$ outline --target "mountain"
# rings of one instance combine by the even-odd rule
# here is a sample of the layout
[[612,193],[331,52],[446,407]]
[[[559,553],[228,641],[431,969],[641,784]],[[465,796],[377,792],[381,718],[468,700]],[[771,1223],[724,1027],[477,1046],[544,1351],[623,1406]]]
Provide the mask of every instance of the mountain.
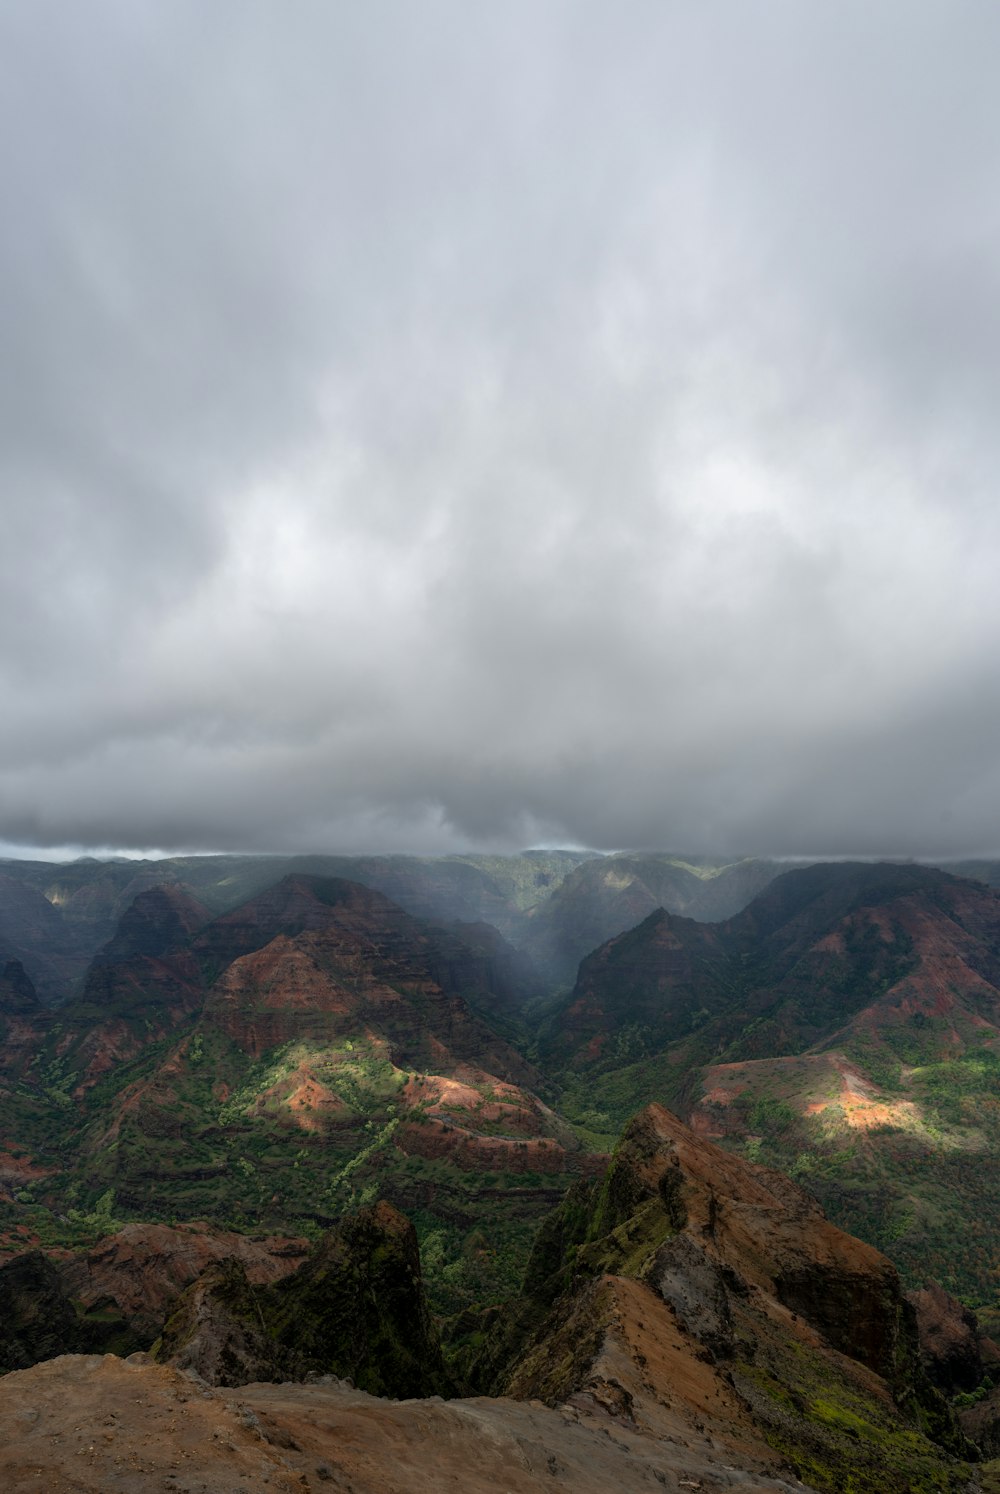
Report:
[[562,1108],[598,1135],[605,1134],[636,1104],[657,1097],[677,1105],[699,1131],[790,1172],[810,1187],[838,1222],[887,1251],[915,1286],[929,1269],[951,1290],[991,1302],[1000,1203],[1000,893],[935,869],[909,865],[834,864],[786,872],[735,918],[711,927],[659,912],[583,961],[574,990],[550,1014],[540,1042],[541,1060],[569,1077]]
[[883,1255],[830,1225],[809,1195],[781,1175],[731,1156],[699,1137],[661,1106],[652,1105],[630,1122],[603,1181],[578,1186],[539,1234],[521,1301],[495,1328],[475,1371],[488,1390],[555,1405],[598,1406],[619,1419],[703,1447],[740,1445],[739,1464],[773,1472],[790,1468],[813,1488],[887,1494],[919,1488],[961,1488],[969,1470],[949,1469],[947,1454],[975,1455],[921,1363],[915,1311],[903,1296],[896,1270]]
[[[140,889],[90,963],[75,997],[56,1009],[38,1000],[28,970],[12,957],[0,974],[0,1250],[90,1244],[122,1225],[208,1222],[216,1229],[317,1236],[349,1208],[385,1200],[414,1218],[435,1310],[455,1313],[513,1290],[538,1223],[572,1180],[593,1176],[627,1115],[651,1100],[671,1103],[707,1138],[784,1169],[812,1190],[834,1220],[889,1253],[913,1288],[929,1272],[984,1312],[994,1301],[993,1265],[1000,1238],[1000,1097],[997,892],[931,867],[843,863],[786,871],[733,918],[707,924],[658,909],[584,958],[573,990],[548,1002],[528,959],[489,924],[438,924],[412,915],[370,886],[294,871],[219,914],[177,881]],[[524,917],[532,924],[590,863],[582,863]],[[542,893],[511,874],[507,891],[525,900]],[[722,886],[722,872],[701,866],[701,884]],[[543,858],[511,858],[537,878]],[[219,895],[221,866],[199,872]]]
[[232,910],[285,877],[298,873],[351,880],[381,892],[413,915],[437,923],[486,923],[517,942],[534,907],[549,897],[567,873],[590,856],[586,853],[538,850],[518,856],[452,856],[448,857],[222,856],[173,857],[147,861],[99,861],[89,858],[70,863],[0,861],[0,964],[15,958],[23,964],[45,1005],[60,1005],[78,993],[92,959],[113,936],[124,914],[140,894],[154,887],[173,887],[203,905],[213,917]]
[[383,1198],[414,1213],[428,1254],[437,1302],[456,1306],[512,1283],[523,1263],[534,1227],[572,1178],[600,1166],[544,1100],[545,1080],[522,1054],[521,1003],[538,992],[530,969],[493,928],[445,928],[415,918],[370,888],[338,879],[293,874],[216,919],[176,885],[142,891],[89,968],[81,995],[57,1010],[36,1008],[17,1017],[17,1036],[0,1054],[1,1131],[27,1150],[12,1157],[6,1220],[11,1245],[30,1227],[41,1242],[89,1238],[124,1221],[210,1220],[226,1228],[263,1228],[274,1233],[328,1229],[344,1207]]
[[568,873],[545,901],[535,908],[521,944],[538,968],[557,986],[573,981],[581,959],[608,940],[634,926],[659,908],[706,922],[724,920],[741,909],[782,870],[781,863],[746,858],[732,863],[716,863],[697,857],[688,861],[665,854],[633,853],[587,860]]
[[21,961],[45,1006],[58,1006],[77,993],[92,960],[114,935],[122,915],[142,892],[160,885],[183,885],[168,862],[102,862],[88,858],[71,864],[13,861],[0,862],[0,956],[8,949]]
[[46,1005],[60,1005],[78,993],[91,961],[114,935],[122,916],[140,894],[153,887],[171,886],[191,897],[214,917],[232,910],[289,875],[335,877],[373,888],[414,916],[437,924],[487,924],[525,953],[549,986],[571,982],[580,958],[659,907],[705,920],[723,919],[734,913],[782,869],[779,863],[743,859],[729,863],[648,853],[605,856],[562,850],[533,850],[510,856],[206,856],[120,861],[83,860],[64,864],[0,860],[0,961],[20,959]]
[[21,966],[29,976],[33,987],[46,1003],[59,1000],[77,976],[92,951],[89,947],[81,951],[80,942],[57,908],[36,888],[26,883],[17,874],[19,863],[0,863],[0,966],[13,962]]

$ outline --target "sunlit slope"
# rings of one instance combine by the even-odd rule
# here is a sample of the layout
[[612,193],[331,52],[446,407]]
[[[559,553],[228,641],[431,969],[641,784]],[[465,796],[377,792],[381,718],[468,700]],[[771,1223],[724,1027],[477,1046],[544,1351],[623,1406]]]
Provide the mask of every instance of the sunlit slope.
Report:
[[129,1218],[166,1221],[202,1218],[241,1228],[319,1230],[352,1204],[386,1197],[415,1216],[442,1301],[459,1306],[472,1295],[493,1295],[517,1278],[536,1222],[575,1175],[592,1165],[576,1136],[543,1099],[544,1079],[520,1051],[519,1002],[533,991],[523,959],[493,930],[470,929],[465,936],[415,918],[372,889],[341,880],[295,874],[211,922],[175,887],[143,894],[89,975],[84,996],[57,1011],[40,1008],[8,982],[7,1042],[0,1070],[2,1135],[24,1149],[11,1157],[10,1228],[26,1223],[50,1241]]
[[839,1222],[887,1251],[913,1281],[930,1271],[954,1289],[990,1301],[1000,1242],[1000,907],[996,891],[925,867],[841,864],[787,872],[736,918],[712,927],[658,913],[584,960],[575,989],[550,1017],[541,1042],[542,1054],[566,1076],[565,1109],[594,1139],[609,1133],[638,1102],[658,1097],[679,1106],[700,1132],[785,1169],[805,1181]]

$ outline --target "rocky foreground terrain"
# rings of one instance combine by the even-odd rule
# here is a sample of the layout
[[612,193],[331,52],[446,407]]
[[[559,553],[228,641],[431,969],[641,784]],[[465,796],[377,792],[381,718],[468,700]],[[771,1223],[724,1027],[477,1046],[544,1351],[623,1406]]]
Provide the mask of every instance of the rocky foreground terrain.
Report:
[[252,1384],[235,1393],[204,1387],[183,1373],[147,1362],[142,1354],[123,1360],[110,1356],[66,1356],[6,1377],[0,1385],[0,1487],[23,1494],[233,1494],[237,1490],[336,1490],[348,1494],[401,1494],[405,1491],[524,1494],[625,1491],[740,1490],[747,1494],[789,1494],[804,1487],[797,1481],[727,1466],[725,1449],[655,1439],[603,1412],[485,1399],[384,1401],[338,1384]]
[[[852,1494],[973,1494],[997,1487],[981,1455],[997,1422],[977,1401],[978,1446],[947,1397],[1000,1358],[969,1313],[937,1289],[909,1302],[888,1259],[831,1225],[808,1196],[786,1177],[727,1154],[654,1104],[630,1124],[603,1178],[576,1184],[539,1234],[520,1298],[465,1323],[465,1336],[442,1343],[425,1303],[414,1229],[385,1202],[348,1217],[298,1266],[290,1242],[277,1269],[251,1256],[215,1259],[172,1304],[152,1353],[60,1355],[0,1377],[0,1487],[16,1492],[231,1494],[235,1490],[337,1489],[362,1494],[401,1494],[405,1491],[638,1491],[643,1490],[848,1491]],[[24,1317],[24,1299],[4,1309]]]

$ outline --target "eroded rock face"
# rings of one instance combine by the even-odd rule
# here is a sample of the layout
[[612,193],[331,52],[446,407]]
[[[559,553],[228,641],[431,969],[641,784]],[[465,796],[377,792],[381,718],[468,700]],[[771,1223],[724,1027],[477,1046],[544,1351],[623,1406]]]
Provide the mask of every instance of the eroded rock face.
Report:
[[915,1311],[922,1363],[932,1381],[949,1397],[954,1397],[960,1424],[964,1432],[979,1448],[983,1457],[990,1459],[1000,1456],[1000,1348],[993,1340],[982,1333],[976,1315],[936,1283],[928,1282],[922,1290],[907,1295]]
[[914,1314],[903,1298],[895,1269],[879,1252],[836,1229],[802,1190],[780,1174],[749,1164],[698,1137],[669,1112],[654,1104],[628,1127],[602,1183],[578,1186],[539,1238],[521,1307],[494,1328],[475,1372],[494,1391],[556,1404],[598,1406],[624,1424],[656,1429],[666,1437],[679,1421],[691,1436],[700,1429],[734,1448],[734,1461],[774,1469],[776,1452],[807,1481],[830,1490],[844,1487],[879,1494],[921,1487],[962,1488],[969,1475],[950,1472],[949,1454],[972,1454],[947,1406],[930,1385],[919,1361]]
[[164,1329],[158,1355],[161,1360],[194,1371],[211,1384],[238,1385],[255,1380],[303,1379],[309,1373],[344,1375],[371,1393],[396,1396],[421,1396],[451,1390],[438,1339],[424,1297],[416,1233],[409,1221],[390,1205],[382,1203],[347,1216],[295,1272],[271,1288],[253,1285],[236,1259],[216,1263],[185,1293]]
[[0,1266],[0,1373],[27,1367],[60,1354],[111,1350],[121,1354],[149,1346],[159,1332],[167,1309],[180,1293],[216,1262],[233,1260],[251,1286],[274,1282],[296,1269],[310,1252],[307,1241],[272,1239],[259,1242],[234,1233],[201,1228],[132,1224],[79,1255],[28,1250]]
[[811,1196],[782,1175],[746,1162],[701,1139],[662,1106],[649,1106],[629,1127],[613,1161],[606,1188],[606,1222],[616,1225],[656,1198],[670,1223],[696,1245],[700,1254],[749,1288],[755,1288],[807,1320],[836,1349],[884,1376],[892,1376],[899,1353],[905,1313],[896,1270],[882,1254],[831,1225]]
[[105,1351],[127,1353],[142,1346],[143,1339],[114,1301],[103,1297],[86,1306],[74,1298],[57,1261],[51,1260],[39,1250],[31,1250],[0,1266],[0,1373],[29,1367],[40,1361],[67,1353]]
[[442,1055],[479,1064],[503,1079],[536,1083],[539,1076],[504,1039],[476,1015],[474,1004],[501,1010],[508,1004],[511,980],[497,947],[483,950],[481,937],[468,944],[449,931],[420,923],[373,889],[340,880],[295,875],[211,924],[192,945],[208,977],[219,974],[205,1005],[204,1023],[221,1031],[253,1056],[297,1039],[331,1039],[369,1027],[386,1035],[398,1064],[432,1070]]
[[[983,1346],[976,1315],[936,1283],[928,1282],[923,1290],[908,1293],[908,1298],[915,1311],[921,1359],[930,1379],[942,1390],[950,1394],[975,1390],[984,1378]],[[991,1358],[996,1356],[996,1348],[990,1344]]]
[[291,1356],[267,1335],[264,1316],[266,1293],[251,1286],[244,1268],[236,1259],[231,1258],[212,1264],[184,1294],[165,1326],[156,1351],[158,1359],[178,1369],[193,1373],[209,1384],[227,1386],[298,1378]]
[[270,1237],[260,1241],[234,1232],[202,1227],[131,1223],[87,1251],[60,1263],[60,1275],[68,1291],[88,1310],[102,1299],[113,1301],[148,1343],[159,1333],[165,1313],[176,1297],[214,1264],[230,1258],[239,1262],[252,1286],[272,1283],[295,1270],[309,1254],[310,1246],[305,1239]]
[[[730,1357],[735,1348],[733,1321],[726,1281],[722,1268],[686,1234],[682,1233],[667,1240],[656,1252],[644,1272],[645,1279],[671,1309],[681,1328],[704,1346],[715,1359]],[[730,1290],[736,1279],[730,1275]]]
[[[720,924],[705,924],[654,908],[642,923],[608,940],[581,962],[573,990],[555,1008],[541,1037],[541,1050],[553,1062],[583,1067],[606,1062],[626,1036],[634,1059],[669,1045],[701,1067],[705,1042],[744,1064],[827,1044],[849,1025],[860,1035],[905,1028],[912,1017],[935,1024],[941,1054],[956,1054],[1000,1028],[1000,969],[995,954],[1000,938],[1000,896],[993,890],[927,867],[847,863],[796,869],[778,877],[743,911]],[[709,1108],[706,1121],[719,1120]]]
[[40,1360],[63,1353],[79,1351],[82,1345],[77,1316],[56,1268],[41,1251],[31,1251],[0,1267],[0,1372],[26,1368]]

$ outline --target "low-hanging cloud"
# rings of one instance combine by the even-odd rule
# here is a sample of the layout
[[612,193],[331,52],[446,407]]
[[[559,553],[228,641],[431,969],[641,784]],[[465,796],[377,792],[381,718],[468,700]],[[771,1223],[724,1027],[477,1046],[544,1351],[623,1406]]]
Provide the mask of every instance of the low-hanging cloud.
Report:
[[365,7],[99,0],[78,9],[17,0],[0,17],[0,502],[0,837],[23,845],[265,849],[442,849],[539,841],[799,854],[972,853],[1000,848],[1000,593],[997,586],[1000,358],[997,12],[991,5],[904,4],[514,3],[501,7],[377,0]]

